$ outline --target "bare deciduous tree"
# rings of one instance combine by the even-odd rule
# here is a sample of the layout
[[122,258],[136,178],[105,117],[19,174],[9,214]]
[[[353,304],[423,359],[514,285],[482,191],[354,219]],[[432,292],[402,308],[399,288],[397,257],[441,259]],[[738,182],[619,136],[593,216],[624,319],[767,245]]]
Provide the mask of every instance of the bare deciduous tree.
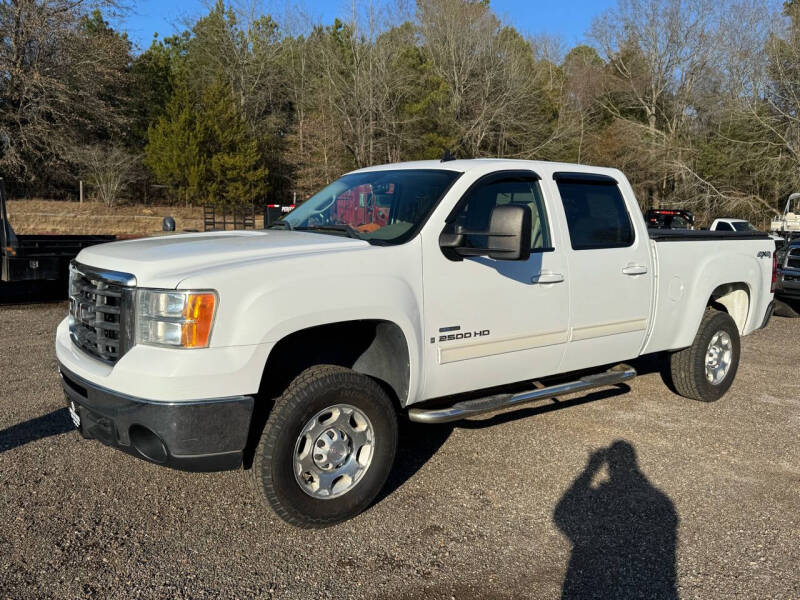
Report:
[[106,27],[98,13],[88,13],[93,8],[114,9],[114,0],[91,2],[87,0],[1,0],[0,5],[0,138],[0,168],[22,182],[54,177],[53,173],[40,173],[37,169],[68,169],[66,158],[74,146],[95,135],[121,129],[125,121],[121,81],[129,59],[129,42]]
[[627,121],[631,126],[640,128],[638,153],[658,165],[651,175],[647,191],[656,206],[669,194],[670,181],[677,175],[669,166],[681,161],[682,135],[691,116],[696,87],[704,80],[710,65],[714,63],[718,39],[716,27],[719,3],[712,0],[620,0],[616,9],[608,11],[595,21],[592,28],[592,35],[604,53],[610,69],[604,106],[615,118]]
[[109,207],[114,206],[118,201],[126,185],[132,181],[140,164],[140,158],[119,146],[93,145],[82,148],[76,153],[78,161],[83,165],[89,184],[94,187],[97,193],[99,200]]
[[460,147],[470,156],[507,153],[522,157],[536,156],[549,136],[540,130],[543,123],[541,108],[549,99],[542,93],[551,72],[539,69],[530,44],[511,28],[503,25],[485,3],[476,1],[448,0],[421,0],[418,4],[417,22],[423,45],[440,77],[448,83],[450,112]]

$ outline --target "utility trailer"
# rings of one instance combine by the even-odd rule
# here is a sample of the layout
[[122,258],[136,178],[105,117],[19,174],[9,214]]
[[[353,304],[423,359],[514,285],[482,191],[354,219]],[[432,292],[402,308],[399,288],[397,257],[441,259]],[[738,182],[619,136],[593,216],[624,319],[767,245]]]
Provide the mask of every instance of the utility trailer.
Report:
[[3,294],[3,285],[10,282],[61,280],[65,282],[64,288],[65,292],[69,270],[69,263],[82,250],[87,247],[116,240],[116,235],[17,235],[14,231],[7,214],[5,185],[0,177],[0,257],[1,263],[0,284],[0,294]]
[[777,235],[783,238],[788,242],[800,237],[800,193],[792,193],[787,200],[783,214],[772,219],[770,225],[770,233]]

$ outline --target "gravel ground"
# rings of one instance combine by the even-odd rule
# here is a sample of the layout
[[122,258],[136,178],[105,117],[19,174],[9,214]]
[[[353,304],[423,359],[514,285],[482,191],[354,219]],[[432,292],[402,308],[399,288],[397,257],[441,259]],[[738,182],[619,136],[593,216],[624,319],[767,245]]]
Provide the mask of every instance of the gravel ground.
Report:
[[66,311],[65,303],[0,306],[0,598],[99,597],[130,598],[236,597],[317,598],[540,598],[562,597],[800,598],[800,376],[800,319],[774,319],[767,329],[744,339],[741,368],[731,392],[719,403],[705,404],[678,398],[665,387],[651,360],[636,365],[645,373],[627,386],[451,426],[404,426],[397,464],[385,494],[369,511],[351,521],[320,532],[292,529],[261,507],[244,473],[191,474],[162,469],[80,437],[72,428],[62,400],[52,346],[55,327]]

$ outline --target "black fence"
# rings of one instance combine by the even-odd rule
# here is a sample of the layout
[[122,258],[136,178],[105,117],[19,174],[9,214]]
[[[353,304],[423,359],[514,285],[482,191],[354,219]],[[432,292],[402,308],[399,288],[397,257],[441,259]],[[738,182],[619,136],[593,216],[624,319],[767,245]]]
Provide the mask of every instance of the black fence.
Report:
[[219,231],[243,229],[255,229],[256,206],[255,204],[248,206],[236,206],[232,207],[226,206],[207,205],[203,207],[203,225],[204,231]]

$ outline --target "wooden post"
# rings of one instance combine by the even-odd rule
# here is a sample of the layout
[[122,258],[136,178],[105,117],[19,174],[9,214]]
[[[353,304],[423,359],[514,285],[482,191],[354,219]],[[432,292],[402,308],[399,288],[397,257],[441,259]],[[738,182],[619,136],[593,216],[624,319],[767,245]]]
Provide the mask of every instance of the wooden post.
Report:
[[84,184],[83,180],[79,180],[79,203],[82,204],[84,199]]

